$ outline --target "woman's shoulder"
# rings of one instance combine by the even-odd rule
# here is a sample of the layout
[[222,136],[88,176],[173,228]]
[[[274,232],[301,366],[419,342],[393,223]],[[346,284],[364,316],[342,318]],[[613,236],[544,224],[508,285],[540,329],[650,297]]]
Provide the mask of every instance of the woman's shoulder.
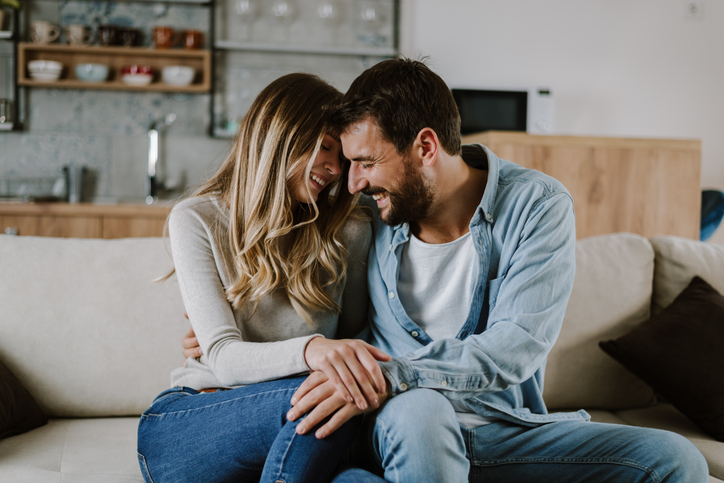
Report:
[[371,243],[372,231],[370,220],[366,216],[353,215],[343,224],[341,231],[341,241],[349,251],[368,251]]
[[195,227],[199,228],[219,225],[219,223],[224,224],[227,216],[223,207],[219,199],[212,195],[204,195],[200,196],[193,196],[180,201],[175,204],[171,211],[169,222],[171,230],[182,227],[186,229]]

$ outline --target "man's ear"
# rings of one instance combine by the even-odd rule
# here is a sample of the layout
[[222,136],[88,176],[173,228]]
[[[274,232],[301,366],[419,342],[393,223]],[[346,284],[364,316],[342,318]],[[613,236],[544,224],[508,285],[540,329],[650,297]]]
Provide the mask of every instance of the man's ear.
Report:
[[420,130],[413,144],[414,148],[413,151],[416,156],[421,161],[424,166],[429,167],[433,166],[438,156],[440,144],[437,134],[433,129],[427,127]]

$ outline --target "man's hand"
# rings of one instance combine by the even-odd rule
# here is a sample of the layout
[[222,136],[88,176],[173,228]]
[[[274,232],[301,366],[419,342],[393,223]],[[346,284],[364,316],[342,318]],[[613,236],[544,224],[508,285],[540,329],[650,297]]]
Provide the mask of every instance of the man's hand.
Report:
[[370,404],[375,408],[379,406],[378,393],[386,392],[386,381],[377,361],[389,361],[391,357],[382,351],[363,341],[355,339],[333,340],[318,337],[313,339],[308,343],[304,353],[307,364],[312,370],[324,372],[332,385],[336,387],[339,396],[348,403],[353,403],[361,410],[366,410]]
[[336,387],[323,371],[315,371],[308,377],[295,393],[292,398],[293,407],[287,414],[287,419],[293,421],[309,412],[305,419],[296,427],[297,434],[304,434],[328,417],[328,421],[315,432],[316,438],[321,439],[331,434],[342,426],[346,422],[353,417],[374,410],[388,398],[386,379],[384,391],[375,394],[379,403],[376,407],[369,407],[365,410],[360,410],[356,404],[347,401],[338,391]]
[[[196,358],[200,357],[203,353],[200,347],[197,339],[194,332],[192,327],[185,335],[182,340],[183,354],[185,359],[192,358]],[[183,315],[188,319],[187,312]]]

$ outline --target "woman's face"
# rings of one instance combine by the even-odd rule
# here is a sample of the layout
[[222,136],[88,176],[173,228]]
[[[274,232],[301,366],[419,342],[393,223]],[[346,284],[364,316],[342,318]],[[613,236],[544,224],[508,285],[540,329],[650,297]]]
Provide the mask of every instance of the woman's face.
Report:
[[290,187],[291,196],[294,201],[307,204],[317,200],[319,193],[336,180],[341,174],[340,158],[342,154],[340,141],[336,138],[329,134],[325,134],[320,150],[312,166],[309,178],[303,179],[306,173],[302,172],[297,179],[293,180]]

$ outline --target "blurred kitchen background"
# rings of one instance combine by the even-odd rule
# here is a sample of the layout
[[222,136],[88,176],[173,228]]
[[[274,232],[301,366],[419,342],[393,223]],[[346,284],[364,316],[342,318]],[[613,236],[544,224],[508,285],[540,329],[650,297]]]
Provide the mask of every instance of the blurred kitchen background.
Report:
[[[22,131],[0,132],[0,177],[58,176],[67,165],[85,166],[96,178],[86,200],[134,199],[143,197],[149,125],[173,112],[177,119],[164,130],[164,180],[172,187],[196,186],[219,165],[229,145],[228,136],[260,88],[281,74],[299,70],[317,73],[343,91],[362,70],[398,52],[411,57],[427,56],[431,65],[451,87],[509,89],[550,88],[555,98],[555,134],[598,136],[702,139],[701,188],[724,189],[723,83],[724,66],[724,2],[672,0],[543,0],[329,0],[251,1],[219,0],[214,4],[178,3],[22,0],[20,41],[29,43],[28,22],[41,18],[61,27],[72,24],[132,26],[141,30],[148,46],[153,26],[167,25],[179,30],[196,28],[207,33],[204,48],[216,47],[213,94],[202,94],[23,87],[19,91],[27,114]],[[0,98],[12,97],[12,42],[0,39]],[[288,15],[275,15],[281,3],[288,4]],[[215,19],[213,47],[209,28]],[[64,43],[63,33],[55,43]]]

